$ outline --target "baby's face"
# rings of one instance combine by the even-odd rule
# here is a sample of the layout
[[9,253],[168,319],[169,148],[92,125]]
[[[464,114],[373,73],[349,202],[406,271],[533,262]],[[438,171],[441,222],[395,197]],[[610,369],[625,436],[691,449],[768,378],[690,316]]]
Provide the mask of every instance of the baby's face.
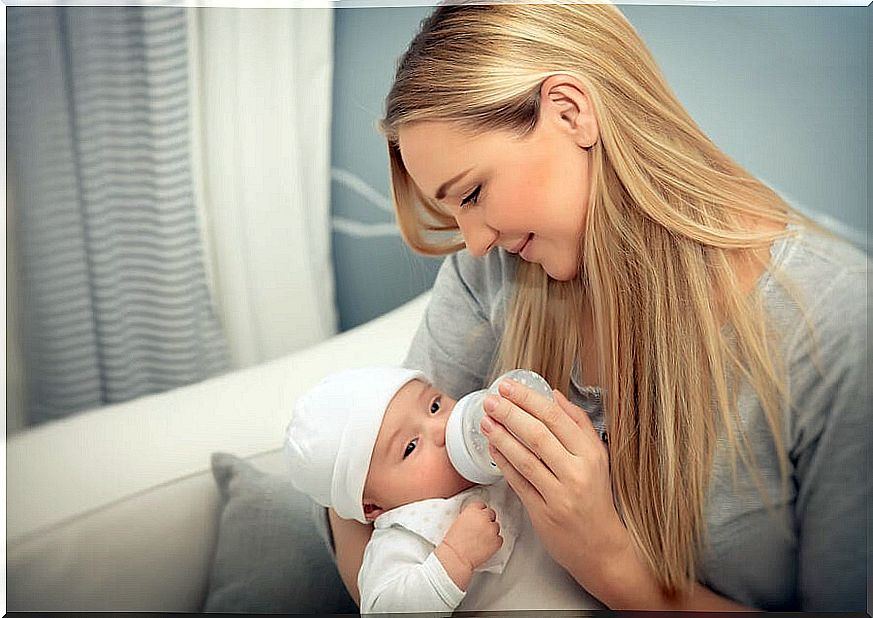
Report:
[[416,501],[431,498],[447,498],[474,485],[457,473],[450,462],[445,444],[445,429],[448,418],[456,402],[422,381],[413,380],[402,387],[394,397],[387,408],[376,440],[364,489],[365,514],[371,520],[384,511]]

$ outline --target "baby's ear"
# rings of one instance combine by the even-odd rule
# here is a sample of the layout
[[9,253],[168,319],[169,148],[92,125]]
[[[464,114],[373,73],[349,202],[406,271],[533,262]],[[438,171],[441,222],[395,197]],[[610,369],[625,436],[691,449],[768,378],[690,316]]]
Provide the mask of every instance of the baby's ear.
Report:
[[371,503],[364,503],[363,507],[366,520],[369,522],[373,522],[376,518],[384,512],[382,508],[375,504]]

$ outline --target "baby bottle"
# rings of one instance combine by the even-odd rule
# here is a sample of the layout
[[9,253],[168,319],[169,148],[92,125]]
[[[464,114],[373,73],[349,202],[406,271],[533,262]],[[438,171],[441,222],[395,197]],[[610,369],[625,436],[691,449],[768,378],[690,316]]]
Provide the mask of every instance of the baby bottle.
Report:
[[446,429],[446,447],[450,461],[459,474],[470,481],[479,484],[491,484],[499,480],[503,475],[488,455],[488,442],[480,430],[480,422],[484,415],[483,402],[488,393],[498,395],[498,384],[505,379],[511,379],[524,385],[553,400],[551,387],[540,375],[528,369],[516,369],[505,373],[494,380],[488,389],[478,390],[461,397],[457,402],[447,422]]

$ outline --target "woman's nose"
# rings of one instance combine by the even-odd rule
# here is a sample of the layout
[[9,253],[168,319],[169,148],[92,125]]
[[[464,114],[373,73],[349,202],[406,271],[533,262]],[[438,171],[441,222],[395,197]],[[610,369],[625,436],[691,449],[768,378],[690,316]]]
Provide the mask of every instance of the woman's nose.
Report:
[[459,227],[467,248],[470,253],[475,257],[483,257],[494,245],[498,237],[497,231],[490,227],[471,213],[456,218]]

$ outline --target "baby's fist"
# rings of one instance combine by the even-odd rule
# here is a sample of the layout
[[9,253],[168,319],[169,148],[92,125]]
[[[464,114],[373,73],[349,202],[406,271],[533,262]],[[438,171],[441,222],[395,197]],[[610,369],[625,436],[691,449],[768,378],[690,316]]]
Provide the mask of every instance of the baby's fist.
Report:
[[473,571],[495,554],[502,545],[503,540],[499,533],[501,528],[496,520],[496,513],[483,502],[474,500],[464,507],[459,515],[446,534],[444,541],[469,567]]

